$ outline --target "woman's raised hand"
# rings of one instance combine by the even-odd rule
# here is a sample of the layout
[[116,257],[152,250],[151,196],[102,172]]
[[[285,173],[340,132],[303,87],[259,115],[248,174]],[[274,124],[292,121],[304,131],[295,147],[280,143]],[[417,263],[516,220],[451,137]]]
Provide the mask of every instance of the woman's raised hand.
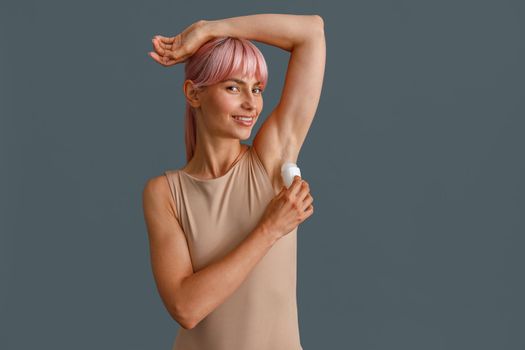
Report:
[[152,39],[154,50],[154,52],[149,52],[149,56],[153,58],[155,61],[164,66],[171,66],[185,61],[192,55],[207,41],[211,39],[210,33],[208,27],[210,22],[205,20],[201,20],[192,24],[179,34],[173,37],[166,37],[158,35]]

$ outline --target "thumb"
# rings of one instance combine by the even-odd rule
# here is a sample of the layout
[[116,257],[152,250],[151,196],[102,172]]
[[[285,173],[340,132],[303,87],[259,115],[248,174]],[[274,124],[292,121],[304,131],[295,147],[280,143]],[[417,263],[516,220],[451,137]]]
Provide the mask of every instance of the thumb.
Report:
[[170,50],[172,51],[168,51],[168,54],[169,58],[175,60],[179,58],[179,55],[177,51],[175,50]]

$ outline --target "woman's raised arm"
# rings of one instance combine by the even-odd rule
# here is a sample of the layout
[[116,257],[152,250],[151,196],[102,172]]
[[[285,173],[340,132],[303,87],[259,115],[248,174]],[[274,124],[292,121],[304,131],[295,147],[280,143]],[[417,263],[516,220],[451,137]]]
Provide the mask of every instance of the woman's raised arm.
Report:
[[319,101],[323,83],[326,55],[326,46],[324,32],[324,21],[319,15],[258,14],[246,16],[229,18],[215,21],[207,21],[208,33],[211,37],[219,36],[231,36],[254,40],[276,46],[291,52],[284,84],[280,100],[277,105],[264,122],[254,139],[253,144],[263,164],[273,179],[280,176],[280,167],[284,161],[297,162],[298,155],[315,115]]
[[319,32],[319,26],[322,26],[323,21],[321,17],[317,15],[266,14],[249,15],[216,20],[206,21],[207,30],[209,38],[226,36],[242,38],[249,40],[259,41],[291,52],[294,47],[311,37],[312,32]]

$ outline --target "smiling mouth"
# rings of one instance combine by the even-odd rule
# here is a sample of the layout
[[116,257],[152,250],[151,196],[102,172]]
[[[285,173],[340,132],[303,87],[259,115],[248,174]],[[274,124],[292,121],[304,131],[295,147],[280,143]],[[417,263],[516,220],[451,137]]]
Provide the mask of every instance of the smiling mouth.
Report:
[[253,124],[255,117],[243,116],[233,116],[233,119],[240,124],[244,126],[250,126]]

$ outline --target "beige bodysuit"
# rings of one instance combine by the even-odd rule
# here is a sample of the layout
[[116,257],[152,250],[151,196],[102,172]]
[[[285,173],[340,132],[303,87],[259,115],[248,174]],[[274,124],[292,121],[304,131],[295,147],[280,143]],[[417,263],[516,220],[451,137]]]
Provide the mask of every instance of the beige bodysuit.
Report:
[[[237,290],[190,331],[180,327],[174,341],[172,350],[303,350],[300,341],[296,295],[297,227],[291,232],[279,239],[253,269]],[[169,170],[165,172],[172,192],[178,219],[185,234],[190,254],[194,273],[225,256],[243,241],[254,229],[262,216],[268,204],[275,195],[272,183],[254,148],[251,145],[225,175],[212,179],[199,179],[181,170]]]

